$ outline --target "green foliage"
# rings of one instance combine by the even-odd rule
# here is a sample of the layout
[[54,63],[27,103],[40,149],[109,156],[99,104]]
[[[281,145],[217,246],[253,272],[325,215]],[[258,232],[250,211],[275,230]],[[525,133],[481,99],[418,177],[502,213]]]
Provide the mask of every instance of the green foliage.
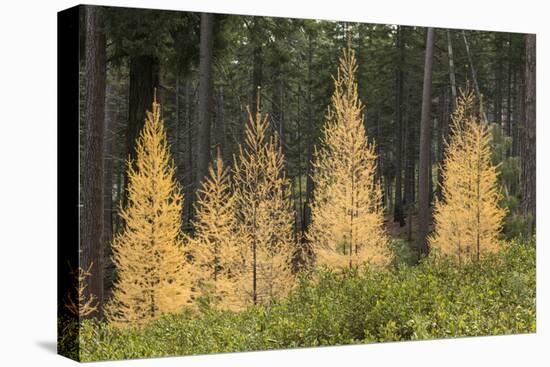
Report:
[[312,274],[302,275],[296,288],[286,299],[266,305],[250,307],[241,312],[219,311],[205,308],[198,312],[189,310],[177,315],[168,315],[147,325],[142,329],[120,329],[93,321],[84,321],[80,334],[81,356],[85,361],[244,351],[390,341],[535,332],[536,327],[535,308],[535,248],[533,243],[510,243],[497,255],[491,255],[477,263],[456,267],[446,259],[431,255],[415,268],[400,264],[399,269],[377,272],[367,269],[338,272],[322,269]]

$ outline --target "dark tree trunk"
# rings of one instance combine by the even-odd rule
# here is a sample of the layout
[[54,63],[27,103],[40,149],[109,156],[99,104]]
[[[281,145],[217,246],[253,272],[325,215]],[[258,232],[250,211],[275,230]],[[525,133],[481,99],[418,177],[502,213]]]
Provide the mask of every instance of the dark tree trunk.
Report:
[[211,146],[210,141],[211,130],[212,94],[212,73],[213,51],[213,35],[214,15],[209,13],[202,13],[201,16],[200,56],[199,75],[199,122],[197,131],[198,135],[197,148],[197,164],[196,187],[200,187],[200,183],[207,174],[210,161]]
[[412,118],[410,118],[409,108],[410,90],[405,95],[403,120],[405,125],[406,147],[405,146],[406,154],[405,158],[404,187],[405,191],[404,194],[405,210],[407,214],[407,239],[410,243],[412,240],[412,225],[414,208],[415,196],[415,149],[417,145],[415,129],[414,123]]
[[277,124],[277,133],[279,138],[279,142],[284,155],[286,153],[285,138],[285,97],[284,78],[281,70],[279,67],[278,74],[277,86],[276,88],[277,100],[274,106],[274,116],[276,113],[278,123]]
[[180,101],[180,80],[179,76],[176,76],[175,85],[175,139],[174,145],[172,150],[174,153],[174,160],[176,168],[176,177],[181,180],[182,176],[181,173],[181,148],[180,150],[181,142],[181,133],[182,129],[180,125],[181,124],[180,115],[181,106]]
[[[512,134],[512,80],[513,70],[512,55],[513,57],[512,50],[512,37],[510,33],[508,41],[508,56],[507,79],[507,88],[506,107],[507,111],[506,116],[506,126],[504,130],[509,138]],[[510,157],[511,153],[511,149],[509,147],[506,152],[506,157]]]
[[432,101],[431,97],[432,83],[433,60],[434,40],[434,28],[428,28],[427,34],[424,73],[421,120],[420,139],[419,176],[419,204],[418,227],[417,249],[419,257],[424,256],[428,253],[428,247],[427,242],[428,230],[431,219],[430,206],[430,167],[431,159],[430,155],[431,147],[431,126],[432,122],[431,115],[431,107]]
[[[307,133],[306,137],[307,141],[306,182],[306,190],[305,201],[302,210],[302,239],[305,239],[305,234],[311,221],[311,215],[310,204],[313,197],[313,191],[312,166],[314,139],[315,129],[313,115],[313,82],[312,78],[313,56],[313,43],[311,35],[308,33],[308,46],[307,61],[308,65],[307,74],[307,104],[306,108],[307,116]],[[308,246],[306,249],[306,255],[308,259],[313,256],[311,248]]]
[[185,168],[185,196],[183,212],[183,229],[189,232],[191,229],[191,222],[193,218],[194,189],[195,185],[194,152],[195,151],[193,142],[194,128],[192,118],[193,114],[192,109],[192,102],[193,98],[192,93],[192,83],[188,80],[186,80],[184,88],[185,117],[186,135],[186,144],[184,164]]
[[536,221],[536,168],[535,164],[536,158],[536,35],[529,33],[526,37],[525,84],[525,125],[522,137],[521,159],[522,167],[522,184],[523,188],[522,207],[523,213],[529,217],[530,221],[530,234],[534,233]]
[[[98,304],[98,310],[91,315],[102,319],[103,295],[103,250],[104,246],[103,229],[104,224],[103,189],[103,166],[105,114],[106,72],[106,39],[101,19],[100,8],[89,5],[86,9],[86,132],[84,151],[84,162],[86,162],[86,168],[83,174],[82,186],[83,192],[81,246],[82,257],[80,266],[86,270],[90,267],[91,276],[87,277],[87,297],[91,294],[96,297]],[[76,264],[71,264],[76,268]]]
[[456,104],[457,95],[456,80],[454,62],[453,48],[452,45],[451,30],[446,30],[447,38],[448,50],[449,72],[450,84],[451,88],[452,106],[452,111],[454,111]]
[[396,73],[396,97],[395,110],[396,132],[396,142],[395,146],[396,152],[396,169],[395,192],[394,222],[399,222],[400,227],[405,226],[402,195],[402,164],[403,138],[402,134],[403,130],[402,115],[403,83],[403,70],[402,70],[404,62],[404,45],[402,32],[402,28],[398,25],[397,34],[397,46],[399,54],[398,66]]
[[503,122],[502,117],[502,113],[503,95],[502,91],[503,87],[503,77],[504,72],[503,67],[504,63],[503,56],[503,40],[501,35],[497,34],[495,41],[495,45],[497,60],[496,59],[495,81],[494,104],[494,122],[501,126]]
[[230,151],[228,150],[227,137],[224,103],[224,90],[222,86],[218,87],[217,100],[217,105],[216,132],[215,130],[216,138],[216,146],[223,161],[226,166],[230,161],[229,159],[231,155]]
[[[473,82],[474,88],[478,102],[481,103],[483,102],[475,69],[472,56],[470,50],[469,43],[467,39],[466,33],[463,29],[462,34],[463,38],[467,55]],[[482,116],[482,120],[484,124],[488,123],[487,117],[484,108],[481,112]]]
[[405,184],[405,192],[404,199],[407,212],[409,212],[409,208],[413,208],[415,200],[415,157],[417,142],[414,119],[410,117],[408,102],[410,97],[408,92],[406,95],[404,120],[406,129],[406,153],[405,162],[406,162],[404,178]]
[[[104,225],[103,229],[104,257],[104,295],[108,296],[112,284],[114,271],[114,266],[111,260],[111,243],[113,235],[113,184],[114,180],[113,173],[114,133],[114,127],[116,123],[117,111],[117,103],[112,103],[106,102],[104,141],[104,187],[103,191],[104,199]],[[107,101],[115,100],[114,94],[110,85],[106,88]]]
[[[126,148],[127,154],[125,158],[129,158],[134,162],[136,158],[136,141],[144,125],[146,112],[151,110],[155,91],[159,84],[159,74],[158,61],[156,57],[149,55],[142,55],[140,56],[131,56],[129,63],[129,93],[128,116],[128,122],[126,134]],[[125,170],[125,188],[127,188],[128,182],[127,170]],[[124,192],[124,205],[127,205],[127,189]]]

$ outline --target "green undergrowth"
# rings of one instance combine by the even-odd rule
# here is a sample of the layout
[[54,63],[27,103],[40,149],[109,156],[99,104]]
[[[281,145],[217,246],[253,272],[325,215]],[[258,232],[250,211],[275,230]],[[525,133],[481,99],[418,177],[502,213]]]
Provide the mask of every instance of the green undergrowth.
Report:
[[[288,298],[269,305],[251,307],[241,312],[216,311],[205,307],[199,311],[186,310],[180,314],[167,316],[153,322],[141,329],[120,329],[95,321],[83,321],[80,333],[80,360],[88,361],[244,351],[394,341],[417,340],[470,336],[525,333],[535,332],[535,249],[534,240],[527,243],[512,243],[506,246],[500,254],[488,257],[478,263],[458,267],[447,259],[430,256],[416,266],[401,264],[384,271],[361,270],[357,271],[336,272],[324,269],[299,277],[298,284]],[[60,353],[74,345],[68,337],[59,342]]]

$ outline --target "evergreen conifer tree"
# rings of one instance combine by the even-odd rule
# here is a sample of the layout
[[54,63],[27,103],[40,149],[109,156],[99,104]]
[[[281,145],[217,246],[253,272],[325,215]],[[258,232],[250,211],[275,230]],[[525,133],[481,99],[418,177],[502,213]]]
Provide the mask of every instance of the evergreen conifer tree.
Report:
[[128,162],[128,202],[126,207],[121,209],[121,216],[125,224],[122,232],[116,235],[112,244],[113,254],[112,259],[116,269],[117,278],[113,287],[112,297],[106,309],[107,316],[110,323],[119,326],[140,326],[167,313],[179,312],[189,300],[191,286],[181,238],[180,223],[183,198],[179,186],[175,180],[175,167],[170,155],[163,122],[160,116],[160,105],[155,98],[152,107],[152,112],[147,111],[144,126],[137,140],[135,164]]
[[392,256],[388,246],[388,238],[383,227],[383,213],[381,188],[375,177],[377,155],[374,144],[368,144],[363,119],[363,105],[359,97],[355,76],[357,65],[354,51],[349,47],[343,50],[337,76],[334,80],[335,90],[331,100],[322,134],[321,147],[315,151],[313,162],[314,195],[311,207],[312,221],[307,236],[314,246],[317,264],[335,267],[355,267],[366,262],[377,266],[387,264]]

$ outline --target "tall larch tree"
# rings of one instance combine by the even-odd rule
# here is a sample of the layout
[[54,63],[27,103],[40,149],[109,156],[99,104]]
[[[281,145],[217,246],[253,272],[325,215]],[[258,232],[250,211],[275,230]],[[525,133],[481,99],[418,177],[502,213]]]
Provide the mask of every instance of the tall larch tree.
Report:
[[443,168],[443,185],[442,189],[443,199],[435,203],[434,217],[435,229],[429,240],[431,248],[437,249],[443,254],[452,256],[460,263],[478,261],[484,254],[498,251],[500,243],[498,237],[506,211],[498,206],[501,198],[497,180],[497,167],[491,163],[491,135],[487,125],[479,123],[483,116],[476,111],[474,92],[468,91],[460,93],[451,122],[450,141],[447,143]]
[[245,303],[252,304],[262,303],[271,299],[285,295],[293,285],[292,258],[295,249],[293,235],[294,217],[290,201],[289,181],[284,174],[284,158],[276,136],[267,137],[267,133],[269,125],[268,116],[259,111],[259,89],[255,116],[247,107],[248,121],[245,131],[245,143],[239,147],[239,155],[234,164],[234,179],[237,216],[242,244],[240,251],[243,255],[243,275],[240,289]]
[[82,161],[85,166],[82,179],[82,196],[83,204],[81,214],[82,221],[81,238],[81,265],[83,269],[88,269],[91,275],[86,278],[85,296],[89,298],[93,295],[97,302],[97,309],[87,315],[102,318],[103,294],[103,251],[104,247],[103,230],[104,221],[103,202],[103,174],[104,166],[103,161],[105,114],[106,75],[106,38],[103,27],[101,8],[90,6],[86,8],[86,115],[84,155]]
[[383,227],[382,195],[380,185],[376,178],[376,156],[374,143],[368,144],[363,119],[364,106],[359,98],[355,75],[357,68],[355,53],[351,48],[345,48],[341,57],[337,77],[333,80],[335,88],[327,114],[320,149],[314,152],[313,169],[314,192],[311,206],[312,220],[307,235],[314,248],[317,264],[335,267],[355,267],[366,262],[376,265],[384,265],[390,260],[391,254],[388,245],[388,238]]
[[188,251],[192,259],[191,273],[193,278],[193,286],[196,291],[194,297],[205,297],[210,305],[225,309],[239,309],[242,303],[242,296],[239,292],[242,270],[242,257],[238,233],[238,228],[235,213],[235,197],[232,191],[229,169],[223,165],[223,160],[219,151],[217,157],[209,169],[209,174],[203,182],[196,201],[196,218],[193,222],[194,236],[189,239]]
[[128,161],[128,203],[120,212],[125,225],[122,231],[114,237],[112,245],[113,253],[112,259],[116,269],[117,278],[113,287],[112,297],[105,310],[110,323],[120,326],[139,326],[164,314],[178,312],[188,302],[190,295],[190,279],[181,238],[180,223],[183,199],[179,186],[175,180],[175,168],[170,153],[163,122],[160,116],[160,105],[155,98],[152,107],[152,112],[147,111],[144,127],[136,143],[136,162]]

